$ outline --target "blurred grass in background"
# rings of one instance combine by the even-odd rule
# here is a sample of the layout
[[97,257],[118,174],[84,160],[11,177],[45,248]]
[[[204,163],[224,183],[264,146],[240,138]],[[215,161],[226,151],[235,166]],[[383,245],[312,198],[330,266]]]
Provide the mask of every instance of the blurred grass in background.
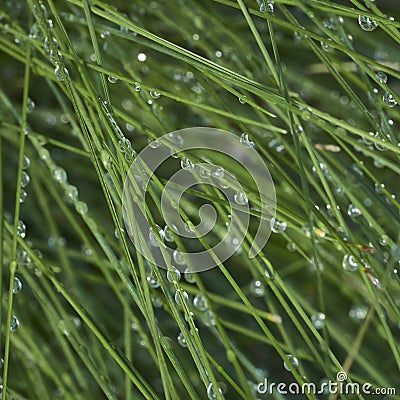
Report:
[[[256,392],[256,385],[268,377],[270,382],[321,382],[335,377],[343,369],[352,381],[379,387],[398,387],[400,362],[399,225],[399,121],[400,9],[397,1],[321,1],[191,0],[112,2],[80,0],[2,1],[0,16],[0,110],[2,231],[1,244],[1,351],[3,355],[2,398],[29,399],[244,399],[268,398]],[[258,221],[253,215],[245,246],[222,266],[196,275],[168,276],[137,254],[124,231],[120,201],[124,176],[136,154],[152,140],[167,133],[192,126],[208,126],[250,136],[268,166],[277,190],[277,217],[270,240],[260,256],[250,261],[246,255]],[[193,214],[215,191],[209,188],[188,197],[185,210]],[[180,167],[179,159],[170,162],[162,172],[164,180]],[[219,202],[221,225],[229,221],[229,204]],[[285,395],[289,398],[329,398],[325,395]],[[226,171],[238,172],[233,160],[224,163]]]

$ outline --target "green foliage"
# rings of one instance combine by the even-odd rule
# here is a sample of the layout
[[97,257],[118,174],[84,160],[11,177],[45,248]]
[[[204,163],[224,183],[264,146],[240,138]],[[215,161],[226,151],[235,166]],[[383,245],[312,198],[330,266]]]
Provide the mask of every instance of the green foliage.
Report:
[[[400,364],[399,225],[399,153],[400,8],[396,1],[275,0],[275,4],[253,0],[177,0],[159,1],[45,0],[9,1],[4,1],[0,13],[0,80],[1,228],[1,351],[3,355],[2,398],[27,399],[254,399],[267,397],[255,391],[266,376],[270,382],[308,382],[335,381],[338,371],[346,371],[349,382],[370,383],[373,389],[398,385]],[[209,271],[177,279],[146,261],[130,242],[122,220],[121,200],[124,178],[136,154],[152,140],[172,131],[194,126],[209,126],[238,134],[247,133],[266,163],[276,185],[277,220],[268,244],[254,260],[247,257],[258,223],[258,195],[234,160],[220,159],[225,169],[245,181],[252,224],[241,247],[230,260]],[[230,205],[216,187],[193,188],[180,205],[181,215],[197,223],[199,205],[212,202],[218,213],[220,230],[229,221]],[[149,190],[149,211],[160,226],[165,226],[157,197],[171,174],[180,168],[179,160],[171,160]],[[206,150],[185,153],[189,160],[206,162],[211,156]],[[329,398],[325,395],[303,394],[303,398]],[[289,362],[288,354],[298,359],[298,365]],[[185,249],[191,244],[174,238]]]

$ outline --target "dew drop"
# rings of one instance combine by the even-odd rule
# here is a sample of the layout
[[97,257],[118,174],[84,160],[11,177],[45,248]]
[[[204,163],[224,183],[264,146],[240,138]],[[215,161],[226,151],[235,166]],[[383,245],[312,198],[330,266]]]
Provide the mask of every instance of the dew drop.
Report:
[[395,280],[400,284],[400,261],[396,264],[398,265],[394,267],[391,273],[391,277]]
[[123,153],[127,153],[127,152],[131,151],[131,147],[132,147],[130,140],[125,137],[124,137],[120,139],[118,143],[119,150]]
[[161,144],[160,141],[156,140],[152,138],[148,138],[148,143],[149,147],[154,149],[159,148]]
[[350,204],[348,207],[348,208],[347,212],[350,217],[355,218],[359,217],[361,214],[361,213],[360,209],[355,206],[356,205]]
[[204,324],[208,327],[215,326],[216,324],[215,316],[214,312],[210,310],[206,310],[206,311],[203,316],[203,320]]
[[246,102],[246,96],[242,96],[244,97],[238,97],[238,100],[240,104],[245,104]]
[[359,15],[358,18],[358,23],[362,30],[363,29],[365,31],[374,31],[378,26],[378,25],[375,20],[372,19],[368,17],[361,15]]
[[207,179],[210,178],[211,174],[211,171],[206,167],[202,165],[199,168],[199,173],[200,177]]
[[294,242],[288,242],[286,246],[287,250],[290,252],[295,252],[297,248],[296,243]]
[[26,227],[23,221],[20,220],[18,223],[17,229],[17,233],[21,238],[25,238],[26,234]]
[[[298,359],[295,357],[289,354],[290,355],[287,355],[288,360],[292,367],[293,368],[297,368],[298,366]],[[287,371],[291,371],[290,366],[286,363],[288,362],[284,361],[284,367]]]
[[207,310],[208,306],[206,299],[203,294],[199,293],[197,294],[196,294],[193,300],[193,303],[194,307],[200,311],[204,311]]
[[154,98],[152,99],[156,99],[160,98],[161,94],[159,92],[152,90],[150,91],[149,92],[150,97]]
[[354,305],[350,308],[349,313],[349,317],[354,320],[358,322],[359,322],[365,319],[368,310],[367,309],[365,306]]
[[183,253],[178,250],[174,250],[173,253],[173,260],[174,260],[176,264],[180,265],[184,265],[185,263],[185,259]]
[[250,290],[251,294],[255,297],[260,297],[264,296],[265,292],[264,286],[263,285],[261,281],[257,280],[253,280],[250,285]]
[[181,274],[179,270],[175,268],[171,269],[170,268],[167,272],[167,280],[172,283],[174,283],[179,282],[181,278]]
[[28,169],[30,165],[30,161],[29,156],[28,158],[25,154],[23,158],[22,168],[24,169]]
[[239,205],[243,205],[243,206],[248,204],[248,199],[245,193],[240,191],[234,195],[234,199],[237,204]]
[[[154,247],[159,247],[160,243],[159,241],[160,239],[163,240],[163,232],[160,227],[156,225],[156,232],[155,232],[153,228],[151,226],[149,232],[149,236],[150,244]],[[158,232],[158,234],[156,233],[157,232]]]
[[160,298],[157,296],[153,294],[152,296],[151,294],[151,299],[152,303],[155,308],[159,308],[162,307],[162,303],[163,304]]
[[20,323],[19,322],[19,321],[15,315],[13,315],[11,316],[10,325],[10,332],[12,332],[16,330],[17,329],[18,329]]
[[74,201],[76,201],[78,197],[78,189],[74,186],[72,185],[68,185],[65,192],[69,200]]
[[27,113],[31,113],[35,109],[36,105],[34,101],[30,98],[28,98],[27,101],[26,109]]
[[175,294],[175,302],[179,305],[183,304],[182,303],[182,301],[181,297],[183,298],[183,302],[186,303],[189,301],[189,296],[187,292],[186,291],[178,290]]
[[186,268],[184,272],[184,274],[185,280],[189,283],[195,283],[194,275],[190,270],[189,268]]
[[375,76],[376,76],[376,78],[380,81],[378,82],[385,84],[383,83],[387,83],[388,79],[388,78],[385,72],[381,71],[378,71]]
[[185,157],[183,157],[181,161],[181,168],[187,170],[193,170],[194,166],[192,162],[191,162],[189,158]]
[[211,169],[211,175],[216,178],[220,178],[224,176],[224,169],[222,167],[218,166],[213,166]]
[[118,82],[118,78],[113,76],[109,75],[107,78],[109,82],[113,84],[117,82]]
[[250,148],[254,148],[255,144],[254,142],[249,139],[249,135],[246,133],[242,133],[240,139],[240,143],[244,144],[245,146]]
[[59,64],[57,64],[54,70],[54,73],[57,80],[61,82],[64,81],[64,76],[62,70],[62,66],[61,68]]
[[382,246],[386,246],[388,245],[390,240],[389,236],[385,235],[381,235],[379,238],[379,242]]
[[220,397],[224,398],[223,397],[223,391],[220,384],[217,390],[215,389],[212,383],[210,383],[207,388],[207,396],[209,400],[213,400],[218,399],[218,396],[217,391],[218,390],[219,394],[220,392]]
[[67,176],[66,171],[62,168],[58,167],[54,169],[53,173],[55,180],[61,183],[66,183],[67,181]]
[[160,286],[159,283],[156,278],[151,275],[148,275],[146,279],[150,287],[154,288],[158,288]]
[[187,347],[187,343],[182,332],[180,332],[177,338],[178,342],[180,346],[185,348]]
[[22,171],[21,178],[21,187],[23,188],[27,186],[30,182],[30,178],[29,174],[25,171]]
[[311,321],[314,327],[318,330],[322,329],[325,323],[325,318],[326,318],[325,314],[321,313],[317,313],[312,315],[311,316]]
[[79,201],[75,203],[75,208],[78,213],[82,215],[86,215],[88,211],[88,207],[86,203],[82,201]]
[[189,221],[185,222],[184,227],[187,232],[191,233],[195,233],[195,227],[193,223],[191,222],[193,221],[187,220]]
[[285,231],[287,227],[287,223],[284,221],[279,221],[275,217],[271,218],[270,224],[272,232],[276,233],[277,234],[281,233]]
[[175,239],[171,228],[167,227],[169,226],[167,224],[164,228],[163,233],[164,239],[169,242],[174,242]]
[[356,271],[358,268],[358,264],[354,258],[351,254],[346,254],[343,258],[342,262],[342,266],[344,270],[352,272]]
[[27,193],[24,189],[21,189],[19,201],[21,202],[19,203],[23,203],[26,199],[28,194]]
[[387,92],[385,92],[382,98],[385,105],[386,105],[391,108],[396,106],[397,105],[397,101],[396,101],[391,93]]
[[12,287],[13,294],[15,294],[21,291],[22,287],[22,284],[18,277],[14,277],[13,288]]

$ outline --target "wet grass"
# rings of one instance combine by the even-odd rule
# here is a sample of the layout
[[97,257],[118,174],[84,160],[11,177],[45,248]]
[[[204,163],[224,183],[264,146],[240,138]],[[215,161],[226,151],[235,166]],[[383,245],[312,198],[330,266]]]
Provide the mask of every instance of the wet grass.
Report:
[[[271,5],[253,0],[156,1],[110,2],[81,0],[39,1],[5,1],[0,12],[0,156],[2,225],[0,230],[1,300],[2,399],[255,399],[268,397],[257,392],[257,385],[267,377],[270,382],[336,382],[336,373],[346,371],[349,382],[372,384],[372,389],[397,385],[400,366],[399,225],[399,120],[400,10],[396,2],[320,1],[281,0]],[[205,125],[250,137],[268,167],[275,184],[278,222],[264,250],[254,260],[247,257],[259,221],[259,196],[233,160],[221,160],[225,169],[243,179],[251,207],[251,224],[241,248],[228,260],[212,270],[175,279],[147,261],[131,243],[123,223],[121,201],[124,177],[136,154],[152,140],[177,129]],[[198,206],[210,201],[218,210],[217,236],[229,220],[230,205],[214,186],[195,187],[182,203],[180,213],[196,222]],[[171,174],[180,168],[180,159],[170,161],[150,190],[149,211],[158,225],[164,226],[157,196]],[[190,152],[184,155],[194,162],[212,160],[211,152]],[[302,394],[302,398],[353,398],[348,395]],[[170,245],[190,249],[192,244],[173,235]],[[274,394],[274,398],[300,398],[296,395]],[[355,398],[371,397],[360,392]]]

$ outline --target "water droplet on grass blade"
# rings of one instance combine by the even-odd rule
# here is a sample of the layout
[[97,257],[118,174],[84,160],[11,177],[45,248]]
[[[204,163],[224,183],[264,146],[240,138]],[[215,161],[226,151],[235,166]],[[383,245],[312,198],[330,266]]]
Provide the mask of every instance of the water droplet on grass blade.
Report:
[[154,288],[158,288],[160,286],[159,283],[156,278],[151,275],[148,275],[146,279],[150,287]]
[[235,202],[239,205],[243,205],[243,206],[248,204],[248,199],[245,193],[240,191],[235,194],[234,197]]
[[264,296],[265,292],[264,286],[263,285],[261,281],[257,280],[253,280],[250,285],[250,290],[251,294],[255,297],[260,297]]
[[359,15],[358,18],[358,23],[362,30],[363,29],[365,31],[369,31],[367,32],[374,31],[378,26],[378,25],[375,20],[372,19],[368,17],[361,15]]
[[186,348],[187,346],[186,340],[185,339],[182,333],[183,332],[180,332],[177,338],[178,342],[180,346]]
[[178,250],[175,250],[173,253],[173,260],[174,260],[176,264],[180,265],[184,265],[185,263],[185,259],[183,253]]
[[350,217],[355,218],[359,217],[361,214],[361,210],[352,204],[350,204],[348,208],[347,212]]
[[28,156],[24,155],[23,160],[22,168],[25,169],[29,168],[30,164],[30,160]]
[[386,105],[391,108],[396,106],[397,105],[397,101],[396,101],[391,93],[387,92],[385,92],[382,98],[385,105]]
[[181,161],[181,168],[187,170],[193,170],[194,166],[192,162],[191,162],[189,158],[185,157],[183,157]]
[[203,294],[199,293],[197,294],[196,294],[193,300],[193,303],[194,307],[200,311],[204,311],[207,310],[208,307],[207,302]]
[[150,92],[149,90],[149,94],[153,99],[157,99],[160,98],[161,94],[159,92],[152,90]]
[[30,178],[29,174],[25,171],[22,171],[21,178],[21,187],[23,187],[23,188],[27,186],[30,182]]
[[311,321],[316,330],[322,329],[325,323],[325,318],[326,318],[325,314],[321,313],[319,313],[311,315]]
[[65,79],[69,74],[67,68],[62,68],[59,64],[55,67],[54,72],[55,76],[58,81],[63,82]]
[[190,270],[189,268],[186,268],[184,272],[184,276],[186,281],[189,283],[193,283],[195,282],[194,275]]
[[20,323],[19,322],[19,321],[15,315],[13,315],[11,316],[10,325],[10,332],[14,332],[17,328],[18,329]]
[[23,221],[19,221],[18,224],[17,229],[17,233],[21,238],[25,238],[26,234],[26,227]]
[[21,189],[20,196],[20,200],[19,198],[20,203],[23,203],[27,197],[27,192],[23,189]]
[[352,272],[356,271],[358,268],[358,264],[354,258],[351,254],[346,254],[343,258],[342,262],[342,266],[344,270]]
[[27,99],[26,109],[27,113],[30,113],[35,109],[36,105],[34,101],[30,98]]
[[169,282],[174,283],[179,282],[181,278],[181,274],[179,270],[175,268],[174,268],[167,271],[167,278]]
[[61,183],[66,183],[67,179],[67,175],[65,170],[62,168],[58,167],[54,169],[53,173],[55,180]]
[[223,398],[223,390],[220,383],[217,384],[219,385],[217,389],[215,388],[214,387],[212,383],[210,383],[207,388],[207,396],[209,400],[213,400],[218,399],[217,390],[220,394],[220,397]]
[[388,78],[385,72],[382,71],[378,71],[375,76],[376,76],[376,77],[379,81],[381,83],[387,83]]
[[240,139],[240,143],[244,144],[246,147],[253,148],[255,145],[255,143],[249,139],[249,135],[246,133],[242,133]]
[[18,277],[15,277],[14,279],[13,286],[13,290],[12,288],[13,294],[15,294],[22,290],[22,284]]
[[83,215],[87,214],[88,208],[87,204],[86,203],[82,201],[79,201],[75,203],[75,208],[78,213],[82,215]]
[[285,231],[287,227],[287,223],[284,221],[279,221],[275,217],[271,218],[270,224],[272,232],[279,234]]
[[149,147],[153,148],[154,149],[159,148],[161,144],[159,141],[152,138],[148,138],[148,143]]
[[349,317],[354,320],[358,322],[364,320],[367,314],[368,310],[365,306],[354,305],[350,308],[349,313]]
[[216,178],[220,178],[224,176],[224,169],[222,167],[218,166],[213,166],[211,169],[211,175]]
[[117,82],[118,82],[118,78],[113,76],[109,75],[107,79],[108,79],[109,82],[113,84]]
[[74,186],[69,184],[65,192],[69,200],[74,201],[76,201],[78,197],[78,189]]
[[[289,354],[290,355],[287,355],[288,360],[290,364],[293,368],[297,368],[298,366],[298,359],[295,357]],[[284,367],[287,371],[291,371],[291,370],[289,366],[285,360],[284,363]]]
[[189,296],[187,292],[186,291],[178,290],[175,294],[175,302],[179,305],[183,304],[182,303],[182,300],[185,304],[186,303],[189,301]]

